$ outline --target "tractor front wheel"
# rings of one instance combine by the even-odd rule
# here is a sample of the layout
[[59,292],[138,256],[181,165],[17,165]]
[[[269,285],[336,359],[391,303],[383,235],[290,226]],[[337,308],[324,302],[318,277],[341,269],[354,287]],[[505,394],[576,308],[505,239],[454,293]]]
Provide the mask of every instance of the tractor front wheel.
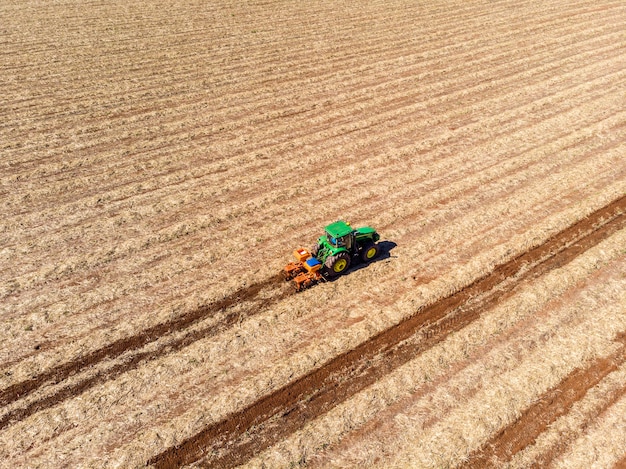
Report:
[[347,252],[342,252],[334,256],[330,256],[326,259],[325,266],[328,272],[329,276],[335,277],[345,272],[349,268],[350,262],[350,257]]
[[379,248],[378,244],[370,243],[364,245],[361,252],[361,260],[364,262],[369,262],[375,258],[376,258],[379,252]]
[[310,252],[313,257],[317,257],[318,254],[321,248],[321,247],[319,243],[315,243],[317,244],[313,245],[310,251]]

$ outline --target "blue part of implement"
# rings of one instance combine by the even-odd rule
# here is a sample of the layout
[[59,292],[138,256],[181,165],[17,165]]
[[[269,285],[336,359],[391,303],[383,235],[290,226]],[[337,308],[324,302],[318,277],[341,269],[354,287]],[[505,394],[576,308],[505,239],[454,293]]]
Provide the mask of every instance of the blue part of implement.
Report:
[[316,265],[320,265],[321,263],[320,261],[313,257],[306,260],[306,264],[311,268],[315,267]]

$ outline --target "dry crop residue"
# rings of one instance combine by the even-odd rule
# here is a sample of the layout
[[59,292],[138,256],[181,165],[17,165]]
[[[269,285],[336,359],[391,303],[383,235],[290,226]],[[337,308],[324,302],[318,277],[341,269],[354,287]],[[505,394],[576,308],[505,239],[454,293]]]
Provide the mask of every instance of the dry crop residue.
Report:
[[[276,467],[293,465],[450,466],[478,455],[538,400],[567,382],[567,375],[616,353],[612,339],[625,330],[622,304],[623,202],[626,191],[626,112],[624,108],[626,6],[614,0],[541,3],[526,1],[373,1],[355,8],[326,1],[280,3],[184,0],[173,7],[168,3],[8,1],[1,4],[0,105],[0,319],[0,458],[6,466],[134,466],[188,462]],[[604,465],[618,462],[623,436],[618,430],[623,365],[617,365],[543,429],[527,427],[531,443],[513,455],[490,457],[522,467],[547,461],[569,466],[598,446]],[[379,261],[297,295],[275,277],[294,247],[312,242],[325,224],[341,218],[375,227],[388,242]],[[590,332],[580,347],[571,345],[583,324]],[[561,358],[538,355],[537,343]],[[586,307],[576,311],[570,297]]]
[[[309,420],[319,416],[445,338],[450,333],[476,319],[479,314],[524,280],[561,266],[617,231],[626,228],[626,198],[622,198],[561,233],[544,244],[497,268],[484,278],[453,295],[425,308],[398,325],[387,330],[346,354],[336,358],[310,374],[262,399],[237,414],[228,416],[222,421],[158,456],[149,462],[157,467],[176,467],[194,462],[207,454],[211,455],[205,465],[209,467],[220,467],[237,465],[304,425]],[[609,361],[605,372],[596,370],[592,380],[574,376],[572,380],[593,385],[616,367]],[[537,425],[536,419],[528,418],[512,430],[516,436],[526,426]],[[565,384],[563,389],[568,390],[575,386]],[[529,269],[520,274],[523,268]]]
[[[587,368],[574,371],[556,387],[543,394],[534,405],[528,408],[520,418],[513,424],[501,431],[485,444],[485,448],[471,455],[462,467],[497,467],[527,446],[533,443],[538,435],[545,431],[548,426],[560,416],[570,411],[574,403],[583,398],[587,391],[596,385],[610,373],[616,371],[626,360],[625,338],[623,334],[619,339],[623,343],[617,352],[610,356],[597,359],[588,364]],[[609,405],[614,403],[626,393],[626,386],[622,386],[609,398]],[[537,467],[544,467],[552,461],[548,457],[544,457],[541,461],[534,462]]]

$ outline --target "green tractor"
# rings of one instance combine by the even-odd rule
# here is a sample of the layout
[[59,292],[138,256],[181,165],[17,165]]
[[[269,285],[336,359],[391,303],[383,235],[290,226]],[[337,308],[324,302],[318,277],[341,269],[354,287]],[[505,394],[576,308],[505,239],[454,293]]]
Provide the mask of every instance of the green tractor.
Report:
[[379,234],[371,227],[363,227],[355,230],[347,223],[343,221],[338,221],[329,225],[325,229],[325,234],[319,238],[317,242],[310,251],[303,248],[296,249],[293,254],[298,262],[292,262],[285,266],[283,273],[286,280],[293,280],[296,290],[300,291],[328,277],[335,277],[347,271],[351,264],[372,261],[379,253],[379,246],[377,242],[380,238]]
[[321,236],[311,250],[311,254],[323,265],[322,269],[327,276],[334,277],[344,273],[353,263],[370,261],[378,255],[379,249],[377,242],[380,238],[379,234],[371,227],[365,227],[354,229],[347,223],[343,221],[337,221],[325,227],[325,234]]

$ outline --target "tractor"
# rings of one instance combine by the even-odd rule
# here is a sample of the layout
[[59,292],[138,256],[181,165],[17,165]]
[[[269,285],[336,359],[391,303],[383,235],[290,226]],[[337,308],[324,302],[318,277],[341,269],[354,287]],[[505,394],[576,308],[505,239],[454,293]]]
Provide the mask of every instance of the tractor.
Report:
[[374,259],[379,253],[379,246],[377,242],[380,238],[379,234],[371,227],[365,227],[354,229],[347,223],[343,221],[337,221],[325,227],[325,234],[320,237],[310,251],[303,248],[295,249],[294,254],[296,261],[288,264],[284,269],[283,273],[287,280],[293,280],[297,291],[304,289],[322,280],[336,277],[346,272],[350,266],[360,262],[368,262]]

